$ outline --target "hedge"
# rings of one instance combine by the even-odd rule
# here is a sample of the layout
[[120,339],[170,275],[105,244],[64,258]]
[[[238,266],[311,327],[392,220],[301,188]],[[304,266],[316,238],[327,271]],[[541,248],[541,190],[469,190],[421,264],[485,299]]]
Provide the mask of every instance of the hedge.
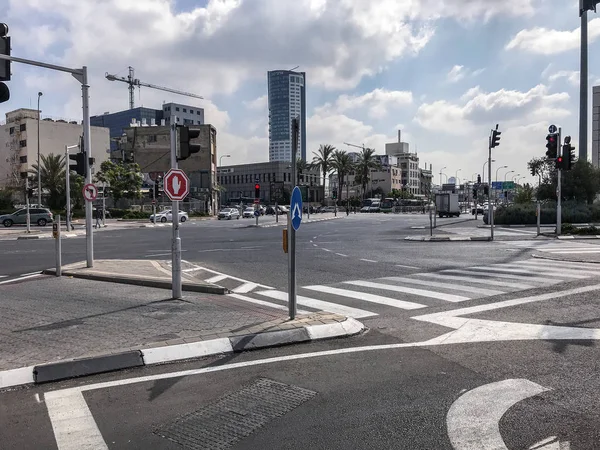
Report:
[[[537,221],[535,204],[515,204],[507,206],[498,206],[494,214],[494,223],[498,225],[535,225]],[[581,223],[596,222],[600,221],[600,205],[596,204],[590,205],[581,203],[565,202],[562,206],[562,223]],[[552,224],[556,223],[556,205],[553,203],[544,203],[541,208],[541,224]],[[484,215],[483,219],[486,224],[488,223],[488,216]]]

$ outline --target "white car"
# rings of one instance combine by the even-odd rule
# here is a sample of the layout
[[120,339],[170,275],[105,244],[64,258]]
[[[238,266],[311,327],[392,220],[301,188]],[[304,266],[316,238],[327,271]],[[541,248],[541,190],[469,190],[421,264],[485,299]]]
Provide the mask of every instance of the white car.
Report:
[[[172,220],[172,211],[170,210],[166,210],[156,214],[156,222],[160,222],[164,223],[168,221],[171,222]],[[183,222],[187,221],[189,217],[187,212],[183,211],[179,211],[179,222]],[[154,215],[150,215],[150,222],[154,222]]]
[[240,214],[238,209],[236,208],[224,208],[219,212],[218,216],[218,220],[224,219],[227,220],[231,220],[234,218],[238,219],[240,218]]
[[250,207],[247,207],[243,212],[243,218],[250,218],[254,217],[254,208]]

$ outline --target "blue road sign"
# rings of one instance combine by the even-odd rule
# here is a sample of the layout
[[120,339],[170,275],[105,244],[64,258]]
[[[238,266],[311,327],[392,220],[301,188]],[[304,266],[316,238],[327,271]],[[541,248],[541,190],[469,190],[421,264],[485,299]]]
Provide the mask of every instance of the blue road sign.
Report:
[[296,231],[298,230],[302,221],[302,195],[300,190],[298,186],[295,186],[291,195],[290,210],[292,227]]
[[254,211],[254,216],[257,217],[260,215],[259,211],[257,210]]
[[503,182],[492,182],[492,189],[494,189],[499,190],[503,188]]
[[553,124],[549,126],[548,130],[550,134],[553,134],[557,133],[557,127]]

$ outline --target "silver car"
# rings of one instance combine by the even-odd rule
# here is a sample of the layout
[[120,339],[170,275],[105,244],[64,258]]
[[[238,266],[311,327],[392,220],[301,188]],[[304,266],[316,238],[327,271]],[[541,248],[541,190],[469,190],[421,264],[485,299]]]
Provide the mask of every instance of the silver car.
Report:
[[[30,224],[36,224],[40,226],[45,226],[49,223],[53,223],[53,214],[48,208],[29,208],[30,220]],[[27,223],[27,210],[26,208],[20,209],[11,214],[4,215],[0,216],[0,222],[6,227],[10,227],[14,224],[23,225]]]
[[224,208],[219,212],[218,216],[218,220],[224,219],[227,220],[231,220],[234,218],[238,219],[240,218],[240,214],[238,209],[234,208]]

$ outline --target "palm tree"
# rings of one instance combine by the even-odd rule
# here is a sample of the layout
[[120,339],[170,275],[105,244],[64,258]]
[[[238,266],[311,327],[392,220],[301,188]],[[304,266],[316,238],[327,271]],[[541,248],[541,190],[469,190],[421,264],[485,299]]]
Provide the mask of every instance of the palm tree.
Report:
[[[65,192],[65,175],[66,165],[64,155],[56,155],[52,154],[46,155],[40,155],[41,163],[40,174],[42,190],[48,192],[48,206],[54,208],[58,208],[62,207],[63,199]],[[30,171],[33,175],[34,179],[37,179],[38,169],[37,164],[33,164]]]
[[363,200],[365,197],[366,191],[366,187],[370,179],[370,174],[372,170],[380,169],[380,163],[375,157],[375,149],[365,148],[359,154],[358,159],[356,164],[357,174],[356,179],[362,184]]
[[[348,176],[353,169],[354,165],[350,156],[344,151],[337,150],[333,152],[332,162],[332,166],[337,173],[338,183],[338,193],[337,198],[341,200],[341,192],[346,176]],[[348,191],[349,187],[347,182],[347,199],[348,197]]]
[[333,152],[336,150],[334,146],[327,144],[320,146],[317,152],[313,152],[314,155],[311,165],[313,167],[319,168],[323,173],[323,194],[322,199],[325,200],[325,188],[326,178],[328,173],[331,169],[333,158]]
[[297,158],[296,165],[297,174],[297,178],[296,183],[298,183],[300,178],[299,175],[304,173],[305,172],[310,169],[310,164],[301,158]]

